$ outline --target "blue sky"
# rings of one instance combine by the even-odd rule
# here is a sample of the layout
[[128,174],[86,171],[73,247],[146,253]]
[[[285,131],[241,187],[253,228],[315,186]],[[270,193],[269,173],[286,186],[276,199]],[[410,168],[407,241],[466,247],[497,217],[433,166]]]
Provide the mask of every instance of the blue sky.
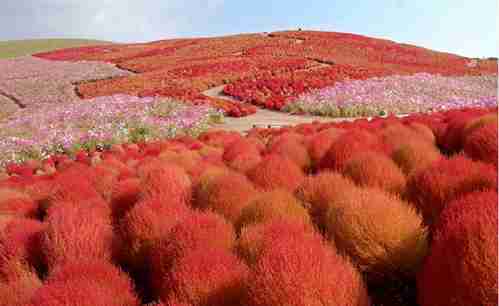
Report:
[[497,0],[352,0],[348,1],[318,0],[299,1],[287,0],[267,1],[261,0],[67,0],[1,0],[0,11],[0,40],[34,38],[91,38],[124,42],[148,41],[176,37],[209,36],[249,32],[259,32],[299,28],[356,33],[408,43],[467,56],[485,57],[498,55],[498,28],[497,23],[498,7]]

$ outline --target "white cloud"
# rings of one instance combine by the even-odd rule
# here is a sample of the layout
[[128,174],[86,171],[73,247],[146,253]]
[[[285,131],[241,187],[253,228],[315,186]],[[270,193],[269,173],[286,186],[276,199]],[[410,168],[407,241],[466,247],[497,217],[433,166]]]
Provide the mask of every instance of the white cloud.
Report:
[[2,8],[0,12],[0,40],[24,38],[59,37],[92,38],[120,41],[146,41],[176,36],[193,30],[214,17],[223,4],[223,0],[206,1],[200,0],[170,0],[166,1],[156,0],[45,0],[2,0]]

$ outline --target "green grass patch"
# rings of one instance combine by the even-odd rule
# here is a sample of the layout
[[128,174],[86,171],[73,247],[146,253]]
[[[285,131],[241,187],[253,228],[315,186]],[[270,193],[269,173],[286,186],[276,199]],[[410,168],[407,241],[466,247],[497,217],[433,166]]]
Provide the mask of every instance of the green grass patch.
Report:
[[30,39],[26,40],[20,40],[0,41],[0,59],[12,58],[22,56],[34,54],[34,53],[50,51],[59,49],[83,46],[107,44],[110,44],[110,42],[96,40],[76,39]]

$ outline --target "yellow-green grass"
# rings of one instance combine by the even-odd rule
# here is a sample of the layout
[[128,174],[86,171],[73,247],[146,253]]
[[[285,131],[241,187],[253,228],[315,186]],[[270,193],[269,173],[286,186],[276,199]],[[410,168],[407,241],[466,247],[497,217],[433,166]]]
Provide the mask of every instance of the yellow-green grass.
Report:
[[95,40],[79,39],[28,39],[26,40],[18,40],[0,41],[0,59],[10,58],[32,54],[40,52],[43,52],[66,48],[82,46],[95,45],[110,44],[111,42]]

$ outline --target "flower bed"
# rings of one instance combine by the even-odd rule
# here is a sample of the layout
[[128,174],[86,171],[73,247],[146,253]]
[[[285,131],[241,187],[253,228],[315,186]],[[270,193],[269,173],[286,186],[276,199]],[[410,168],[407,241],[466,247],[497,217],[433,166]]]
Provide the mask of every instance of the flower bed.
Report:
[[42,106],[35,112],[28,109],[18,111],[15,117],[0,124],[0,163],[4,164],[10,161],[20,161],[31,158],[41,158],[59,152],[74,152],[81,148],[93,149],[112,145],[116,143],[133,142],[173,137],[181,134],[196,135],[208,127],[211,122],[222,115],[208,106],[190,106],[169,99],[141,98],[123,95],[109,96],[87,100],[78,100],[55,106],[51,105]]
[[[497,109],[478,108],[409,116],[402,119],[391,117],[340,123],[314,123],[277,129],[253,130],[247,137],[232,132],[210,131],[199,136],[119,145],[102,152],[79,152],[74,160],[60,155],[50,157],[42,163],[31,162],[7,167],[8,177],[0,181],[0,292],[7,305],[53,305],[53,296],[64,305],[143,305],[155,301],[162,305],[294,305],[298,306],[321,305],[495,305],[497,292]],[[451,155],[449,145],[456,153],[465,148],[464,153]],[[125,97],[114,97],[115,102]]]
[[374,116],[381,114],[401,114],[469,107],[492,107],[497,105],[497,76],[484,76],[446,77],[421,73],[416,75],[406,76],[396,76],[339,82],[332,87],[317,90],[300,96],[294,101],[285,105],[284,111],[336,117]]
[[77,99],[75,92],[73,83],[89,80],[105,79],[113,77],[124,76],[130,75],[130,73],[119,69],[110,64],[95,62],[62,62],[52,61],[35,57],[28,56],[19,58],[0,61],[0,91],[8,94],[15,98],[26,107],[30,107],[35,105],[63,103]]

